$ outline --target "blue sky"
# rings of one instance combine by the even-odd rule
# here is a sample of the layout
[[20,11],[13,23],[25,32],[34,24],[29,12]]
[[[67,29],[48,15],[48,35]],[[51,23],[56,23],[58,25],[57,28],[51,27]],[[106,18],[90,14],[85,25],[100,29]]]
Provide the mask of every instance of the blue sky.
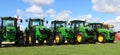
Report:
[[[51,20],[49,21],[57,19],[60,20],[66,20],[81,19],[83,20],[84,19],[88,20],[90,22],[105,22],[115,25],[115,29],[116,31],[120,30],[120,25],[119,27],[120,19],[120,10],[119,12],[120,8],[119,9],[120,5],[120,1],[116,1],[112,0],[111,1],[107,0],[1,0],[0,5],[0,16],[21,16],[19,17],[23,19],[23,20],[28,18],[30,17],[34,18],[35,17],[41,18],[42,17],[46,17],[46,20]],[[27,23],[24,22],[20,25],[22,26],[26,26]]]

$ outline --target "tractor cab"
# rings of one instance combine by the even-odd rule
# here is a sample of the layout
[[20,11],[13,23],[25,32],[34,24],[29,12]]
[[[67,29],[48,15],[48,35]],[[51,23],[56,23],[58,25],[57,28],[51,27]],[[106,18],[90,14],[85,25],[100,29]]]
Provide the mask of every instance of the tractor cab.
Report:
[[44,26],[44,20],[40,19],[29,19],[29,24],[28,25],[29,27],[40,26]]
[[[34,33],[35,31],[39,31],[40,30],[42,34],[45,34],[43,30],[48,28],[44,26],[44,20],[43,19],[35,18],[31,19],[30,17],[28,24],[28,27],[30,31]],[[36,32],[36,34],[37,34],[37,33]]]
[[62,27],[66,27],[66,21],[60,21],[54,20],[56,21],[52,21],[51,24],[51,28],[53,28],[56,34],[57,29]]
[[79,29],[80,28],[84,28],[85,26],[85,21],[78,20],[74,20],[69,22],[71,23],[70,28],[74,29],[74,33],[77,33]]
[[66,27],[66,21],[58,21],[56,20],[51,22],[51,27],[54,28]]
[[103,29],[103,24],[101,23],[89,23],[88,26],[89,28],[93,28],[95,32],[99,29]]

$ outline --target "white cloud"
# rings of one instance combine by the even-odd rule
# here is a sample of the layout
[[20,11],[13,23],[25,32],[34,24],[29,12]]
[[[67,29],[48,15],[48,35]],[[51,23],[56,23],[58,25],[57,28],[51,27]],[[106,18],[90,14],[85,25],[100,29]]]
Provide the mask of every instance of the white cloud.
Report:
[[91,19],[92,18],[92,14],[88,14],[86,15],[78,16],[77,19],[82,20],[87,20],[87,21]]
[[54,0],[22,0],[25,2],[30,4],[30,7],[29,7],[22,11],[23,10],[19,9],[17,10],[17,14],[20,16],[33,17],[45,17],[49,14],[47,13],[51,14],[52,17],[54,15],[51,13],[55,11],[53,9],[47,10],[49,11],[44,11],[43,8],[43,4],[45,6],[50,5],[54,3]]
[[93,10],[101,12],[110,13],[120,13],[120,0],[92,0],[93,8],[92,6]]
[[35,14],[39,14],[43,13],[43,11],[41,7],[40,6],[32,5],[32,6],[26,9],[26,13],[27,12]]
[[51,8],[51,10],[50,8],[47,12],[46,10],[46,14],[50,15],[51,19],[52,18],[55,16],[56,12],[55,10]]
[[52,19],[53,18],[55,20],[66,20],[70,19],[71,15],[70,16],[71,12],[72,11],[66,10],[63,11],[58,13],[59,14],[53,15]]
[[23,1],[31,4],[32,5],[50,5],[54,3],[54,0],[23,0]]
[[106,22],[110,24],[114,25],[114,30],[116,31],[120,31],[120,16],[117,16],[116,18],[104,21],[102,22]]
[[90,21],[95,22],[99,20],[99,18],[95,17],[92,16],[92,14],[84,14],[86,15],[82,15],[75,17],[71,17],[70,21],[71,20],[80,20],[89,21],[92,22]]
[[21,16],[23,15],[23,11],[19,9],[17,9],[17,13],[20,17]]
[[114,19],[118,22],[120,22],[120,16],[118,16]]

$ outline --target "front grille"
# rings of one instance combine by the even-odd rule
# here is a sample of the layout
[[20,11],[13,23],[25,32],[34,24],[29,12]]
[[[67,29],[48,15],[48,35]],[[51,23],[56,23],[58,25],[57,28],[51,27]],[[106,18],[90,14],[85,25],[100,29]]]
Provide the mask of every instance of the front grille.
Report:
[[17,33],[14,31],[7,31],[7,34],[11,35],[15,35]]

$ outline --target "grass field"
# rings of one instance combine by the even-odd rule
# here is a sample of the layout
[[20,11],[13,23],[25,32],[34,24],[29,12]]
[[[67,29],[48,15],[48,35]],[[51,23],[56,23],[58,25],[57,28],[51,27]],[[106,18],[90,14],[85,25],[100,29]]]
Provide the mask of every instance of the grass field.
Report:
[[47,45],[40,46],[26,47],[10,47],[0,48],[0,55],[120,55],[120,41],[118,41],[113,44],[109,43],[101,44],[86,44],[72,45],[65,45],[55,46],[57,45],[53,46],[45,46]]

